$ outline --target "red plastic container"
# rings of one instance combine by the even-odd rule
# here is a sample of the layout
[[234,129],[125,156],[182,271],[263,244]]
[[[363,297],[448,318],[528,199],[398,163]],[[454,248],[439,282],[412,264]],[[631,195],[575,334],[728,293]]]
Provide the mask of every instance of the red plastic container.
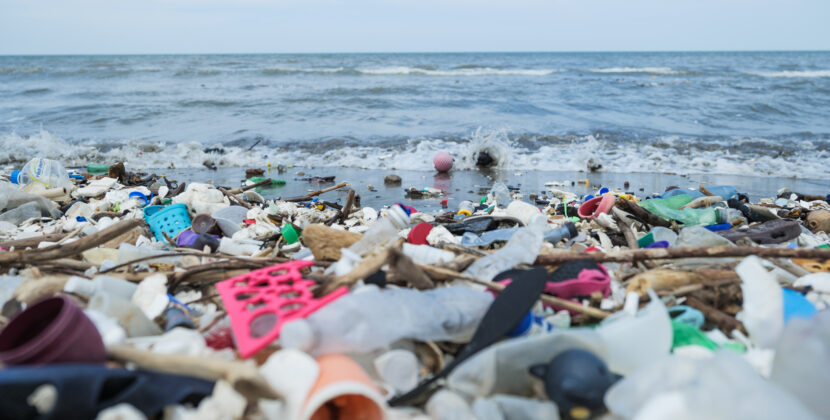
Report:
[[43,300],[30,306],[13,318],[0,334],[0,362],[7,365],[35,365],[61,363],[102,363],[106,361],[106,351],[100,335],[96,327],[80,308],[64,295]]

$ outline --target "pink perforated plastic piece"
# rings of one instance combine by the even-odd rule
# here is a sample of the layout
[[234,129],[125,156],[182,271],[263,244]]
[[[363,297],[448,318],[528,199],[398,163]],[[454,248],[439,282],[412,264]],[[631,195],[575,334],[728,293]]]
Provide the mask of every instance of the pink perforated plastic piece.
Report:
[[244,358],[249,357],[268,345],[279,337],[282,326],[286,323],[309,315],[347,293],[348,288],[342,287],[321,298],[314,298],[310,289],[315,283],[302,277],[299,269],[313,265],[312,261],[298,260],[264,268],[217,283],[216,288],[221,297],[230,318],[236,344],[240,354]]

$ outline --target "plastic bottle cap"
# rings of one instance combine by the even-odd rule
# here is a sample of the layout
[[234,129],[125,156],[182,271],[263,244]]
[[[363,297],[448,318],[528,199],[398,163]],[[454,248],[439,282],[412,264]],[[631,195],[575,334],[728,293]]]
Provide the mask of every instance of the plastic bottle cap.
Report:
[[286,242],[286,244],[291,244],[295,243],[299,240],[299,236],[297,232],[291,224],[287,224],[281,228],[282,235]]
[[410,231],[408,237],[408,242],[415,245],[427,245],[428,243],[426,239],[429,233],[434,227],[429,223],[423,222],[414,226]]
[[21,172],[20,170],[16,170],[11,173],[10,181],[14,184],[19,184],[19,179]]

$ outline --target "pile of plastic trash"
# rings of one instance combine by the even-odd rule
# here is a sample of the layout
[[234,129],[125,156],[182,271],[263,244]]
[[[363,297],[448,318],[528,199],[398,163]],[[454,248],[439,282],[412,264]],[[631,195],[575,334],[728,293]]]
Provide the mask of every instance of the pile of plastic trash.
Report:
[[[484,197],[468,197],[453,211],[422,212],[397,202],[381,209],[360,206],[353,189],[343,204],[324,201],[326,192],[349,187],[346,182],[299,197],[266,199],[267,188],[280,181],[258,177],[235,189],[201,183],[178,183],[164,177],[126,171],[123,164],[88,167],[105,173],[70,173],[55,161],[35,159],[19,171],[0,175],[0,408],[1,418],[200,419],[690,419],[694,418],[803,419],[830,417],[830,402],[821,395],[830,383],[830,205],[827,198],[786,191],[754,203],[730,185],[675,189],[648,196],[603,187],[593,196],[578,196],[556,182],[531,195],[497,182]],[[420,191],[420,198],[440,200],[444,191]]]

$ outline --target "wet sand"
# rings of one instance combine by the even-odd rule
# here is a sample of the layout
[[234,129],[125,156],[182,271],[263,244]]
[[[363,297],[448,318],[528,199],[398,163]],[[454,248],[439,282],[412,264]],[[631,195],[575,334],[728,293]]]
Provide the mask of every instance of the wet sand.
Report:
[[[581,194],[595,193],[600,187],[618,188],[644,197],[664,191],[667,187],[696,188],[700,185],[732,185],[755,201],[761,198],[776,196],[779,188],[787,188],[797,193],[824,195],[830,192],[830,179],[805,179],[708,174],[680,175],[661,173],[629,173],[554,171],[453,171],[446,174],[439,174],[433,171],[372,170],[349,168],[313,168],[293,167],[280,174],[276,169],[267,170],[265,176],[286,181],[286,185],[258,190],[267,199],[298,196],[343,182],[348,182],[361,198],[361,205],[379,207],[397,202],[407,204],[423,211],[439,210],[441,200],[448,199],[448,207],[455,210],[459,202],[465,200],[476,201],[489,190],[494,182],[503,182],[509,186],[519,187],[524,195],[544,192],[546,182],[565,182],[566,186],[557,188]],[[215,171],[207,169],[167,169],[145,170],[150,173],[165,174],[171,179],[188,182],[207,182],[230,187],[241,186],[245,178],[245,168],[235,167],[224,167]],[[408,199],[403,191],[411,187],[431,187],[444,190],[448,196],[441,198]],[[324,194],[323,200],[344,203],[348,188],[342,189]],[[394,173],[402,178],[401,185],[384,185],[384,176]],[[302,180],[312,176],[335,176],[335,182],[319,183]],[[629,181],[629,188],[623,189],[625,181]],[[374,187],[374,191],[369,190],[370,185]],[[586,187],[585,180],[590,181]]]

